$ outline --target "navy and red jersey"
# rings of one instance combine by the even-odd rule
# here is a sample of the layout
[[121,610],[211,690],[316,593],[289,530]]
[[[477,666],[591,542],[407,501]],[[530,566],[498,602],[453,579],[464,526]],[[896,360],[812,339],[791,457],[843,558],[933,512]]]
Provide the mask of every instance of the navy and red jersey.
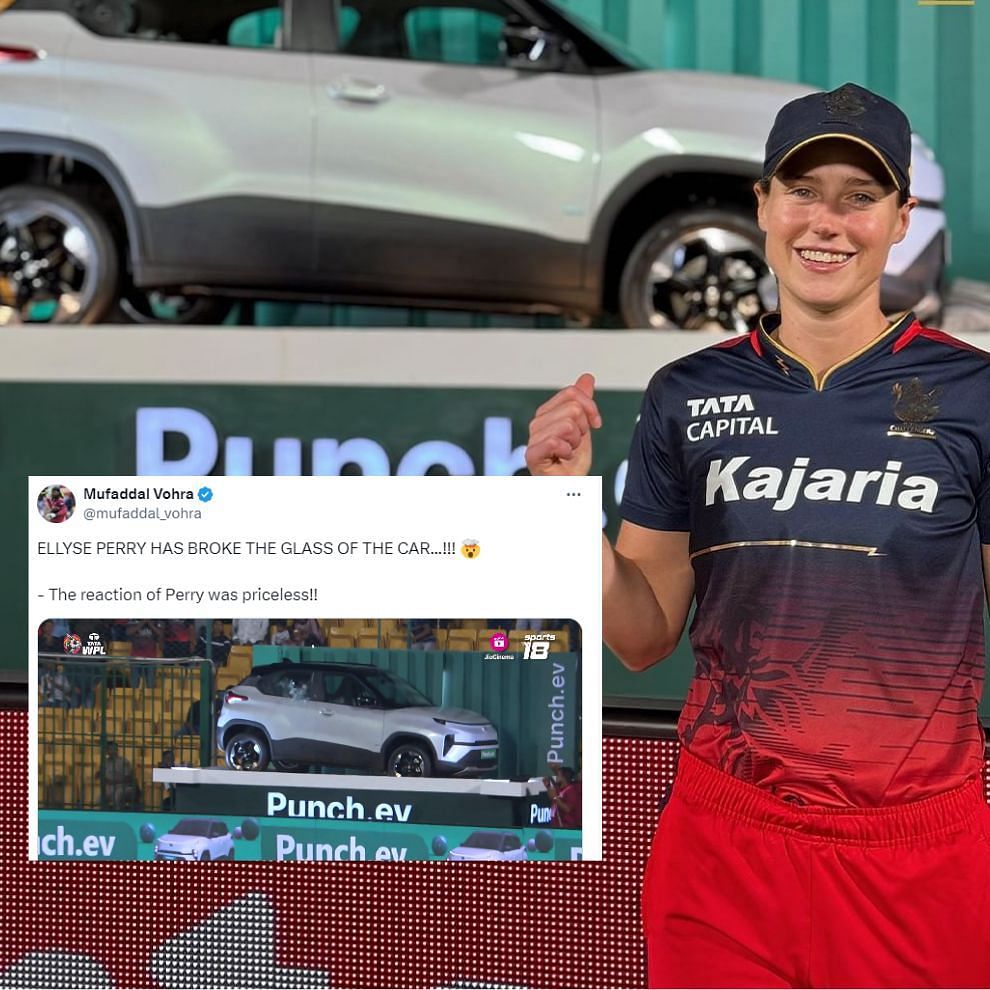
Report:
[[682,744],[698,758],[787,800],[835,807],[878,806],[918,800],[960,785],[981,772],[984,742],[977,714],[984,669],[984,588],[980,543],[990,543],[990,355],[922,325],[909,313],[866,347],[819,376],[771,336],[778,317],[766,317],[759,329],[671,363],[651,379],[632,444],[621,514],[630,522],[656,530],[689,531],[697,607],[690,631],[697,669],[678,725]]

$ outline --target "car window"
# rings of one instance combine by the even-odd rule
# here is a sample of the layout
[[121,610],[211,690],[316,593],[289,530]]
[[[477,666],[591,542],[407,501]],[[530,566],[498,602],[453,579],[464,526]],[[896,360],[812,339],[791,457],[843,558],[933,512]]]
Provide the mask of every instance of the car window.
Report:
[[225,823],[221,822],[214,822],[211,827],[211,837],[220,837],[228,833],[227,827]]
[[324,698],[332,703],[354,706],[358,703],[358,699],[361,694],[367,693],[354,676],[341,672],[328,672],[323,675],[324,681]]
[[386,707],[391,708],[433,706],[433,702],[408,682],[383,670],[371,669],[368,674],[363,676],[368,687],[379,696]]
[[494,13],[469,7],[421,7],[410,11],[404,16],[403,27],[409,57],[415,60],[478,65],[497,65],[503,63],[499,43],[505,18]]
[[500,65],[503,61],[499,44],[504,23],[512,11],[499,0],[432,0],[428,3],[419,3],[415,0],[350,0],[346,4],[338,1],[337,15],[340,52],[361,56],[473,65]]
[[270,693],[276,696],[288,698],[295,701],[309,700],[311,696],[312,673],[293,671],[280,674],[272,681]]
[[464,841],[463,845],[467,847],[500,851],[501,841],[502,836],[498,833],[484,832],[474,832]]
[[338,44],[341,50],[346,50],[353,38],[361,18],[359,13],[353,6],[342,5],[338,8],[337,15]]
[[89,3],[72,5],[75,17],[80,25],[96,34],[106,37],[240,47],[280,47],[282,20],[280,5],[269,0],[227,0],[222,4],[169,0],[120,0],[115,3]]
[[503,836],[503,851],[513,851],[519,849],[521,845],[521,842],[518,836],[509,834]]
[[262,10],[254,11],[242,15],[234,20],[228,29],[227,44],[232,47],[257,48],[280,48],[282,37],[282,11],[277,7],[269,7]]
[[187,835],[204,837],[208,837],[208,833],[210,825],[209,821],[198,819],[184,819],[171,829],[170,833],[174,835]]

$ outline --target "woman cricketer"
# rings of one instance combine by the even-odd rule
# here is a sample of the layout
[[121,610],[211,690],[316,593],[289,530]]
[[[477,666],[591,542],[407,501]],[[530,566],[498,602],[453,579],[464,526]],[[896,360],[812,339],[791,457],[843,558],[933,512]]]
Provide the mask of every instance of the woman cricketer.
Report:
[[[990,566],[990,356],[902,314],[890,319],[880,309],[880,283],[890,249],[905,236],[914,202],[910,194],[911,126],[895,104],[849,83],[790,102],[775,118],[755,196],[768,260],[778,280],[780,308],[753,331],[669,364],[652,377],[634,433],[616,546],[603,542],[604,638],[626,665],[639,671],[672,653],[694,600],[697,608],[690,632],[697,668],[679,721],[680,761],[670,800],[661,816],[646,871],[642,905],[652,987],[990,987],[990,814],[980,785],[985,743],[977,712],[983,681],[985,575]],[[585,475],[591,464],[591,432],[602,424],[589,374],[540,407],[531,425],[527,461],[533,475]]]

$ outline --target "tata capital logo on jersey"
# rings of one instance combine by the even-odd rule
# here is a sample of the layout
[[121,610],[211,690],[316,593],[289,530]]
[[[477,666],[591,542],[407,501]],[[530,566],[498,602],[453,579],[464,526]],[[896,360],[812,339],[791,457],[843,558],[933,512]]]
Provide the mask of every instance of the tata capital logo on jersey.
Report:
[[778,431],[774,428],[772,416],[762,417],[750,414],[755,413],[755,406],[751,394],[732,394],[723,396],[686,399],[686,402],[692,422],[687,426],[686,435],[689,443],[724,436],[769,435],[778,435]]

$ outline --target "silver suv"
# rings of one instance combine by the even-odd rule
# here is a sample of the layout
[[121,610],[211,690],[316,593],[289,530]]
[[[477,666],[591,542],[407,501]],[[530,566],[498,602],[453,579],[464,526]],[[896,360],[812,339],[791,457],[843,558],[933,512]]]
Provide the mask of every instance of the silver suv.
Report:
[[290,770],[316,765],[369,770],[400,776],[492,775],[498,765],[498,734],[487,717],[467,709],[438,707],[407,681],[374,665],[287,662],[257,669],[242,682],[226,692],[217,725],[217,740],[229,767],[236,770],[264,770],[271,763],[275,769]]
[[[777,108],[808,88],[767,80],[692,72],[650,71],[619,43],[548,0],[15,0],[0,16],[0,322],[47,320],[89,323],[111,318],[205,322],[219,318],[231,297],[303,298],[529,312],[563,312],[584,321],[611,318],[631,327],[745,330],[777,300],[754,215],[753,181],[760,174],[765,136]],[[923,319],[938,310],[945,249],[942,171],[919,137],[914,139],[913,192],[920,200],[907,238],[893,250],[882,287],[887,311],[914,308]]]

